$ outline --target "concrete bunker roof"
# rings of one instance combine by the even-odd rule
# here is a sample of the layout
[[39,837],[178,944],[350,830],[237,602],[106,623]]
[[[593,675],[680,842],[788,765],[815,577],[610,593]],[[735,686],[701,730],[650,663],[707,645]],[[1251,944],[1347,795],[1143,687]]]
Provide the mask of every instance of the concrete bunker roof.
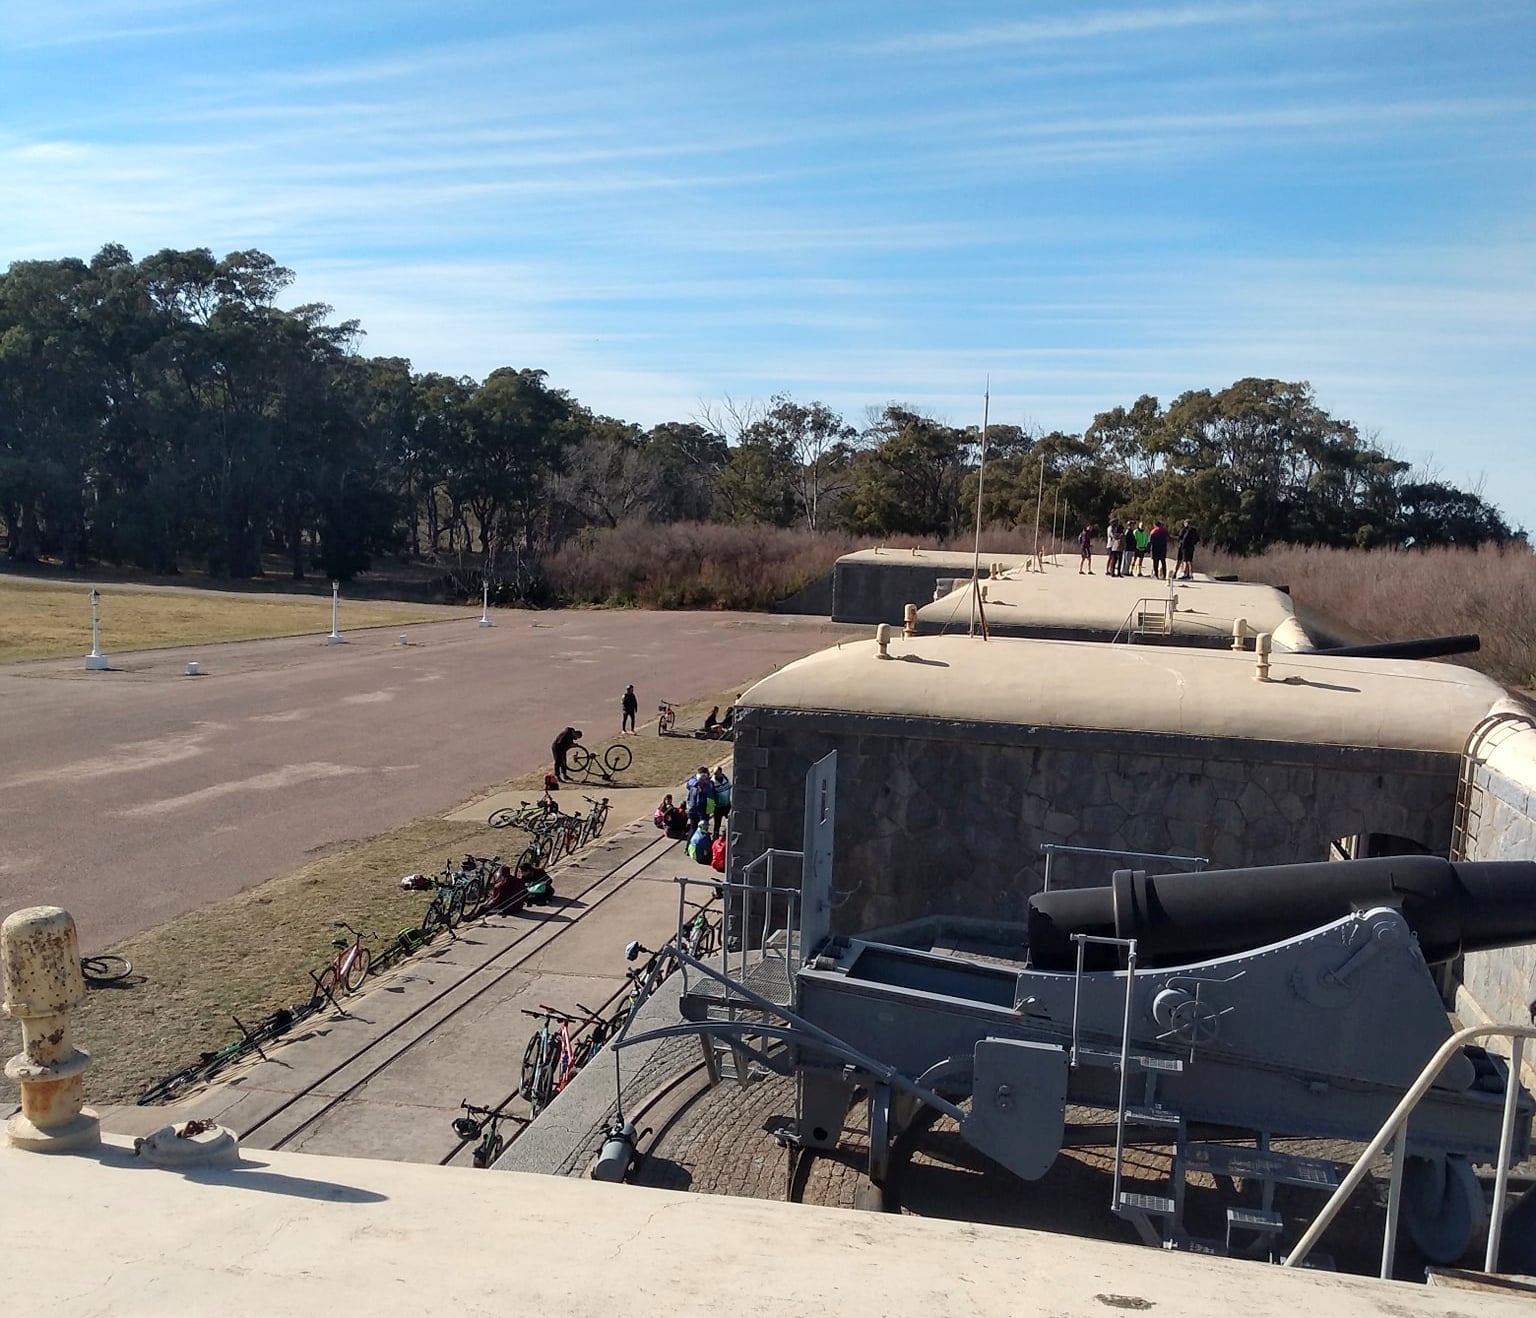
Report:
[[[1079,576],[1075,568],[1047,565],[1044,572],[1020,572],[986,581],[988,621],[1001,626],[1035,626],[1044,629],[1092,631],[1112,635],[1123,627],[1141,600],[1161,602],[1168,594],[1163,582],[1148,578]],[[1250,632],[1281,632],[1281,637],[1295,636],[1294,609],[1289,596],[1273,587],[1256,583],[1214,581],[1204,576],[1175,585],[1174,636],[1230,637],[1234,620],[1243,618]],[[966,581],[945,597],[919,606],[918,620],[929,627],[966,628],[970,614],[969,563]]]
[[743,693],[740,707],[829,712],[1276,742],[1396,749],[1459,754],[1471,729],[1504,694],[1497,683],[1468,668],[1436,662],[1348,658],[1302,653],[1275,654],[1268,683],[1255,681],[1255,654],[1192,648],[966,636],[904,637],[893,628],[888,660],[879,660],[876,639],[850,641],[792,663]]
[[[851,563],[930,567],[938,571],[970,574],[974,560],[973,551],[945,550],[898,546],[881,546],[852,552],[838,557],[837,565]],[[1015,553],[991,553],[984,550],[981,555],[982,573],[986,572],[988,563],[1000,562],[1009,568],[1020,567],[1030,559],[1030,555]]]

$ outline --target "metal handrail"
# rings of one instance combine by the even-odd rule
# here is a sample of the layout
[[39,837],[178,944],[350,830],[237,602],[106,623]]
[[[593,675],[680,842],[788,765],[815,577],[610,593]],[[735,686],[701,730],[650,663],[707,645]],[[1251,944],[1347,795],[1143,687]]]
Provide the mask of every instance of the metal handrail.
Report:
[[1071,937],[1076,946],[1072,1027],[1072,1040],[1069,1065],[1074,1068],[1078,1065],[1080,989],[1084,972],[1084,957],[1087,943],[1121,947],[1126,952],[1126,992],[1121,1044],[1117,1114],[1116,1144],[1111,1207],[1118,1210],[1120,1201],[1127,1101],[1132,1007],[1137,973],[1137,940],[1075,933]]
[[1165,853],[1155,853],[1088,847],[1066,844],[1042,843],[1039,848],[1046,858],[1045,871],[1043,878],[1043,891],[1049,891],[1053,858],[1057,853],[1066,854],[1098,856],[1123,859],[1162,860],[1191,867],[1194,872],[1202,871],[1209,862],[1209,857],[1184,856]]
[[1130,626],[1140,610],[1144,612],[1143,605],[1159,605],[1166,616],[1168,627],[1167,635],[1171,635],[1176,612],[1176,593],[1170,584],[1167,595],[1144,597],[1137,600],[1112,638],[1111,644],[1117,643],[1122,633],[1127,634],[1127,644],[1142,628]]
[[1488,1037],[1506,1037],[1512,1040],[1492,1210],[1483,1271],[1494,1272],[1502,1234],[1504,1209],[1525,1039],[1536,1038],[1536,1026],[1493,1024],[1468,1026],[1447,1038],[1428,1063],[1283,1263],[1285,1267],[1298,1268],[1368,1171],[1369,1165],[1394,1140],[1393,1177],[1389,1189],[1387,1230],[1383,1244],[1381,1279],[1390,1279],[1395,1250],[1395,1239],[1408,1118],[1449,1061],[1465,1042]]

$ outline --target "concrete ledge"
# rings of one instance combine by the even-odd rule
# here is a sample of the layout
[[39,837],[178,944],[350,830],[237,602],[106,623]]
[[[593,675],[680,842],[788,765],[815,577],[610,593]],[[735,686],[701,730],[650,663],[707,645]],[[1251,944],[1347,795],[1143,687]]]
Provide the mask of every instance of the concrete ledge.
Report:
[[313,1315],[348,1294],[375,1315],[557,1312],[616,1315],[663,1302],[669,1315],[716,1315],[723,1287],[739,1288],[752,1307],[789,1314],[833,1311],[841,1317],[960,1314],[983,1318],[1038,1314],[1093,1318],[1124,1309],[1190,1318],[1290,1318],[1299,1311],[1313,1318],[1487,1318],[1530,1313],[1527,1297],[1430,1289],[980,1225],[661,1191],[571,1178],[490,1175],[474,1170],[274,1153],[245,1158],[237,1167],[181,1173],[149,1168],[119,1141],[92,1155],[42,1157],[0,1148],[0,1232],[7,1244],[3,1277],[9,1308],[19,1314],[106,1312],[171,1318],[212,1312]]

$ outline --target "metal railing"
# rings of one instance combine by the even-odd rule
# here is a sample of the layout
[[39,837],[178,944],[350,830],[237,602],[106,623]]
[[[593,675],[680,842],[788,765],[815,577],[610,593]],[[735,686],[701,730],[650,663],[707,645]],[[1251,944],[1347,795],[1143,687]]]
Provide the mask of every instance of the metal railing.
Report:
[[1106,857],[1110,858],[1164,861],[1196,871],[1202,871],[1209,862],[1207,857],[1184,856],[1161,853],[1152,853],[1087,847],[1064,844],[1043,843],[1039,846],[1046,859],[1042,891],[1050,891],[1054,855],[1065,854]]
[[1511,1039],[1511,1055],[1506,1083],[1502,1127],[1484,1268],[1485,1272],[1494,1273],[1501,1241],[1525,1039],[1536,1038],[1536,1026],[1493,1024],[1466,1027],[1450,1036],[1435,1053],[1286,1259],[1282,1266],[1298,1268],[1368,1171],[1370,1163],[1392,1142],[1393,1157],[1380,1276],[1389,1280],[1394,1262],[1408,1119],[1448,1062],[1465,1043],[1481,1038],[1504,1037]]
[[1120,1204],[1130,1052],[1131,1023],[1137,963],[1137,940],[1075,933],[1070,936],[1077,947],[1072,1022],[1072,1040],[1069,1064],[1074,1068],[1078,1065],[1080,1045],[1080,991],[1084,970],[1086,944],[1117,946],[1126,952],[1126,991],[1120,1053],[1117,1113],[1116,1144],[1111,1204],[1117,1211]]

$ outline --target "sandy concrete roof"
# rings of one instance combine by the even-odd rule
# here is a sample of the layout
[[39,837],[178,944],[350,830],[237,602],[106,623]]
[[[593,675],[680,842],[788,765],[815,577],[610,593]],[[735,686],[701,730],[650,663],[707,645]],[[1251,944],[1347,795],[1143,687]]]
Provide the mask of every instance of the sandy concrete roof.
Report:
[[[884,546],[852,552],[840,557],[836,563],[868,563],[929,566],[940,572],[963,570],[968,576],[973,566],[973,553],[965,551],[946,551],[900,546]],[[1003,562],[1009,567],[1021,566],[1031,556],[1015,553],[1005,554],[993,553],[984,549],[980,555],[981,573],[985,575],[991,562]]]
[[[1051,629],[1096,631],[1111,635],[1122,629],[1142,598],[1161,602],[1169,593],[1164,583],[1150,578],[1106,577],[1096,567],[1095,576],[1078,575],[1076,566],[1046,562],[1044,572],[1015,570],[1002,578],[986,580],[988,622],[1000,626],[1034,626]],[[1295,618],[1292,603],[1286,593],[1258,583],[1218,582],[1199,575],[1193,581],[1176,583],[1175,636],[1230,637],[1234,619],[1245,618],[1250,632],[1273,632]],[[970,584],[968,580],[943,599],[919,604],[918,619],[924,625],[965,630],[970,618]]]
[[905,638],[893,627],[889,661],[879,660],[875,640],[851,641],[795,662],[753,686],[738,702],[740,706],[898,715],[912,718],[985,722],[1459,753],[1471,728],[1504,693],[1496,683],[1466,667],[1425,661],[1354,659],[1302,653],[1275,655],[1269,683],[1255,681],[1255,654],[1179,647],[997,638],[985,642],[961,635]]
[[743,1305],[788,1315],[823,1312],[846,1318],[962,1313],[980,1318],[1046,1313],[1075,1318],[1131,1308],[1184,1318],[1285,1315],[1483,1318],[1528,1311],[1520,1299],[1452,1292],[998,1227],[602,1184],[585,1180],[261,1151],[237,1168],[180,1173],[149,1167],[118,1143],[93,1154],[37,1155],[0,1147],[0,1229],[6,1302],[14,1314],[110,1314],[117,1318],[176,1318],[210,1313],[312,1316],[338,1306],[384,1317],[518,1313],[627,1314],[657,1309],[686,1318]]
[[1520,722],[1512,722],[1497,730],[1489,740],[1489,747],[1485,752],[1486,762],[1491,769],[1532,793],[1536,793],[1536,719],[1532,718],[1523,704],[1511,701],[1504,706],[1502,711],[1520,716]]

